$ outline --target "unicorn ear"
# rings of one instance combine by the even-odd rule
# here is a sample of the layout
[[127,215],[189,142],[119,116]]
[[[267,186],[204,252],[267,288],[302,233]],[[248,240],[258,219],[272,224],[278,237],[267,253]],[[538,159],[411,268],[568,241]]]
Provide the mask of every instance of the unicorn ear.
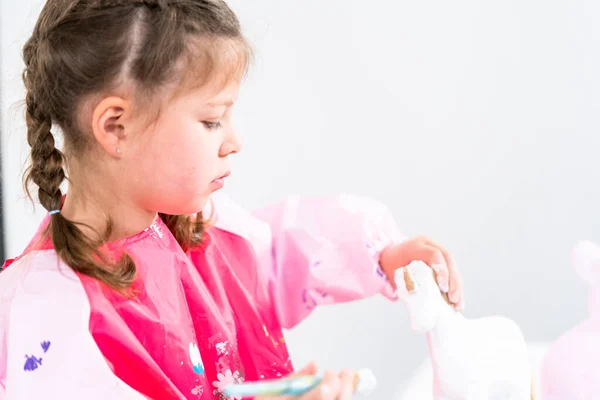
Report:
[[416,284],[414,280],[411,272],[409,268],[405,268],[404,276],[405,286],[408,292],[411,293],[416,291]]
[[400,295],[405,294],[411,293],[416,291],[416,285],[412,275],[408,267],[404,267],[395,271],[394,279]]
[[405,295],[407,292],[405,280],[405,276],[406,268],[404,267],[396,270],[394,275],[394,279],[397,289],[398,294],[403,295]]
[[573,262],[575,270],[584,281],[593,287],[600,286],[600,247],[597,245],[589,241],[583,241],[578,244],[573,252]]

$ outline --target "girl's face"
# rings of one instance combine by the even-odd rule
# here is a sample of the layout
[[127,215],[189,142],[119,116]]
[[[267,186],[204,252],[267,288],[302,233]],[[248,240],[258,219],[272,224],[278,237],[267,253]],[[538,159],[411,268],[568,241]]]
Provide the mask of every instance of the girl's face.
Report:
[[221,188],[230,171],[228,156],[239,151],[241,144],[232,126],[231,119],[232,108],[237,98],[239,90],[239,82],[232,82],[223,87],[219,85],[208,85],[176,98],[163,108],[156,122],[148,128],[137,131],[124,142],[124,146],[120,151],[121,176],[127,181],[125,187],[133,203],[144,209],[174,215],[192,214],[201,211],[210,195]]

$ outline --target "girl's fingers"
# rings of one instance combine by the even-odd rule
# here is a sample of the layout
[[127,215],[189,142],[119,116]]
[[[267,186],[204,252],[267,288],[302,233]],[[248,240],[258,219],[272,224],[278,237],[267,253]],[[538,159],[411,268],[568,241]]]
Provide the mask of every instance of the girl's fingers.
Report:
[[353,372],[345,370],[347,371],[343,371],[340,375],[340,392],[337,399],[340,400],[351,400],[353,396],[354,392],[354,382],[355,378]]
[[425,239],[428,245],[437,249],[442,255],[447,266],[448,280],[448,292],[450,301],[458,308],[462,310],[464,306],[463,295],[463,286],[461,277],[453,257],[444,247],[430,239]]
[[338,374],[331,371],[327,371],[324,375],[320,385],[311,391],[304,395],[299,398],[301,400],[337,400],[340,389],[340,379]]

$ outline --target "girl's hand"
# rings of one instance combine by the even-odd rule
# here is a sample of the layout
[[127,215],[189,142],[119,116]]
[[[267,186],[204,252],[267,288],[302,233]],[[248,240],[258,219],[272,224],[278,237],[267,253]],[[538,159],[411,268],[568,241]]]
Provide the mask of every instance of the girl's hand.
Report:
[[434,269],[438,280],[438,284],[441,290],[449,295],[449,299],[459,311],[464,311],[464,301],[462,284],[462,280],[452,257],[449,252],[440,245],[426,237],[416,237],[400,243],[388,246],[381,254],[380,263],[382,269],[395,290],[396,288],[394,280],[395,271],[400,268],[404,267],[415,261],[422,261]]
[[[351,400],[354,392],[354,379],[353,374],[349,371],[343,371],[339,373],[329,371],[325,373],[321,384],[311,391],[299,397],[283,396],[260,396],[255,398],[255,400]],[[296,373],[289,375],[289,377],[305,375],[316,375],[317,371],[317,365],[312,363]]]

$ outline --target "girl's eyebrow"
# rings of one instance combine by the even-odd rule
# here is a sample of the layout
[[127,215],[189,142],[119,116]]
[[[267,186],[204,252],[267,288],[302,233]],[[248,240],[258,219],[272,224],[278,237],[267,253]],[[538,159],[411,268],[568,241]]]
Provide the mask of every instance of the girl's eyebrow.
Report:
[[229,107],[230,107],[234,104],[233,100],[228,100],[224,101],[212,101],[206,104],[209,106],[214,107],[224,106]]

